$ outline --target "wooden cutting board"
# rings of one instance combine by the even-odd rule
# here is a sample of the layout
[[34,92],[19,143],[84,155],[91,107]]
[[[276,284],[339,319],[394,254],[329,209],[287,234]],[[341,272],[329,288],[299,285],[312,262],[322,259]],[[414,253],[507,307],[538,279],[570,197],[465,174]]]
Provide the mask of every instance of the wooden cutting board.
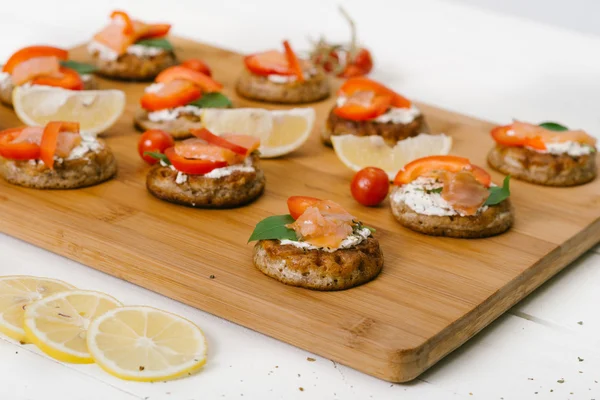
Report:
[[[512,181],[512,199],[516,212],[516,224],[510,232],[490,239],[466,240],[430,237],[406,230],[393,220],[387,200],[381,207],[365,208],[351,198],[349,184],[352,174],[320,140],[318,134],[334,98],[315,104],[317,123],[311,139],[302,149],[284,158],[262,162],[267,178],[267,192],[256,202],[240,209],[221,211],[198,210],[165,203],[151,196],[145,189],[146,166],[139,158],[135,147],[139,136],[131,122],[145,85],[102,80],[101,88],[119,88],[127,93],[128,103],[123,117],[106,135],[119,161],[119,177],[107,183],[86,189],[70,191],[42,191],[23,189],[0,182],[0,231],[283,341],[392,382],[405,382],[413,379],[451,352],[600,240],[600,180],[573,189],[548,188]],[[371,283],[345,291],[326,293],[287,286],[261,274],[252,264],[252,244],[245,244],[256,223],[269,215],[286,213],[286,198],[291,195],[306,195],[335,200],[377,231],[385,259],[384,271]],[[425,105],[420,105],[434,132],[444,132],[455,138],[452,153],[469,157],[474,163],[484,166],[486,153],[493,144],[488,134],[492,124]],[[174,39],[180,58],[199,57],[207,61],[237,106],[262,106],[236,97],[232,87],[242,67],[242,55],[186,40]],[[11,110],[1,107],[0,129],[19,124]],[[83,47],[73,50],[73,59],[87,60]],[[494,180],[501,183],[502,175],[492,172]]]

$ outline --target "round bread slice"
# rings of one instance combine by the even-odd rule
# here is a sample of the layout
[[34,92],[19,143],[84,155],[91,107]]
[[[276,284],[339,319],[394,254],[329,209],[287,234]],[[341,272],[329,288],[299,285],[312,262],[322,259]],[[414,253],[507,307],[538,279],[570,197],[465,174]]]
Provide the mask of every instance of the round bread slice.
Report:
[[178,172],[167,166],[155,165],[148,173],[146,183],[148,191],[158,198],[173,203],[199,208],[232,208],[244,205],[256,199],[263,193],[265,185],[265,176],[259,165],[259,158],[258,154],[253,154],[250,165],[255,168],[253,172],[241,171],[235,171],[229,175],[216,178],[209,178],[202,175],[187,175],[186,181],[182,183],[176,183]]
[[[12,94],[14,86],[10,80],[0,85],[0,102],[7,106],[11,107],[13,106],[12,99]],[[81,75],[83,83],[83,90],[93,90],[97,89],[98,85],[98,81],[93,75],[89,74]]]
[[0,174],[7,182],[28,188],[43,189],[75,189],[95,185],[110,179],[117,173],[117,165],[116,160],[111,150],[100,140],[104,147],[97,152],[89,151],[81,158],[54,163],[54,169],[49,169],[40,161],[19,161],[0,158]]
[[190,132],[190,130],[197,129],[201,129],[203,125],[200,117],[191,113],[181,113],[176,119],[168,121],[151,121],[148,117],[148,110],[140,109],[136,111],[134,118],[134,126],[138,129],[142,131],[153,129],[159,129],[171,134],[175,140],[179,140],[189,138],[193,136]]
[[381,271],[384,263],[384,259],[377,239],[370,237],[354,247],[328,252],[322,250],[298,248],[292,245],[283,245],[277,240],[261,240],[255,245],[253,260],[255,266],[266,275],[286,284],[310,289],[326,291],[342,290],[351,288],[373,280]]
[[597,176],[596,153],[574,157],[567,154],[556,155],[545,153],[541,153],[522,147],[510,147],[497,145],[488,153],[488,162],[491,167],[505,174],[509,174],[514,178],[541,185],[565,187],[584,184],[593,180]]
[[239,95],[249,99],[272,103],[293,104],[297,104],[315,102],[327,98],[330,94],[330,88],[327,76],[321,71],[302,82],[297,81],[284,83],[278,83],[270,81],[267,77],[253,74],[244,69],[237,82],[236,89]]
[[157,55],[140,57],[133,54],[125,54],[120,56],[115,60],[108,60],[100,58],[97,52],[91,53],[92,62],[98,69],[97,73],[107,78],[120,80],[141,81],[152,81],[160,72],[169,67],[177,64],[177,60],[173,51],[165,51]]
[[337,116],[334,112],[334,107],[330,112],[321,136],[324,144],[332,146],[331,136],[351,134],[358,136],[369,136],[374,135],[381,136],[389,146],[395,146],[398,141],[424,133],[429,133],[430,130],[422,113],[411,122],[407,124],[390,122],[378,122],[373,120],[357,121],[347,119]]
[[415,231],[429,235],[436,236],[443,236],[457,238],[481,238],[488,237],[500,234],[506,231],[513,225],[514,219],[514,214],[509,198],[496,205],[490,206],[484,211],[474,216],[440,216],[420,214],[411,209],[404,201],[394,199],[394,194],[401,188],[395,186],[390,195],[390,204],[393,215],[401,225]]

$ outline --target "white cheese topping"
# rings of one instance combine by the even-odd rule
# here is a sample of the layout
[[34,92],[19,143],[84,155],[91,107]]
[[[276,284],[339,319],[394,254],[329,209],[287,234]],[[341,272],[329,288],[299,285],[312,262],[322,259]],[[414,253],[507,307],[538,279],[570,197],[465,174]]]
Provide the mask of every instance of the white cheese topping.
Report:
[[[466,215],[454,209],[441,195],[441,193],[433,193],[428,191],[444,187],[442,183],[432,178],[421,177],[403,186],[393,194],[391,200],[396,203],[404,202],[408,207],[417,213],[425,215],[438,216],[454,216],[456,215],[463,216]],[[477,212],[478,214],[487,210],[488,206],[481,206]]]
[[[408,124],[414,121],[421,113],[419,109],[413,104],[410,108],[400,108],[392,107],[385,113],[371,120],[373,121],[383,123],[387,123],[389,122],[397,124]],[[339,96],[336,101],[337,107],[343,106],[348,100],[348,98],[344,96]]]
[[[107,46],[97,41],[91,41],[88,45],[88,51],[93,54],[97,53],[99,58],[109,61],[114,61],[119,58],[119,54],[115,51]],[[134,44],[128,47],[126,51],[128,55],[129,54],[135,55],[141,58],[146,57],[150,57],[158,55],[166,51],[162,48],[139,45]]]
[[11,76],[9,73],[0,71],[0,88],[4,88],[5,87],[11,83]]
[[301,241],[295,241],[286,239],[280,240],[280,245],[291,245],[295,247],[306,249],[322,250],[328,252],[333,252],[340,249],[345,249],[353,247],[361,243],[365,240],[371,235],[371,231],[367,228],[363,228],[359,230],[354,232],[343,240],[337,248],[323,248],[314,246],[309,243]]
[[[267,76],[268,80],[274,83],[284,84],[286,83],[295,82],[298,78],[294,75],[285,75],[271,74]],[[303,75],[305,79],[309,79],[317,73],[317,70],[313,68],[303,71]]]
[[162,83],[153,83],[145,88],[144,91],[147,93],[156,93],[160,91],[164,86],[164,84]]
[[177,173],[176,180],[176,184],[180,184],[184,183],[188,180],[188,176],[186,174],[179,171]]
[[141,58],[146,57],[151,57],[156,56],[165,52],[165,49],[161,48],[134,44],[127,48],[127,54],[135,55]]
[[577,157],[591,154],[595,149],[591,146],[572,141],[568,141],[561,143],[546,143],[546,150],[529,149],[536,151],[540,153],[547,153],[555,155],[561,155],[566,154],[573,157]]
[[176,120],[181,114],[192,114],[201,118],[202,114],[202,108],[190,105],[168,109],[165,109],[148,113],[148,119],[153,122],[170,121]]
[[98,141],[94,135],[87,134],[83,131],[81,134],[82,139],[79,145],[73,149],[67,158],[67,160],[72,160],[80,158],[90,151],[95,152],[99,152],[103,148],[102,144]]

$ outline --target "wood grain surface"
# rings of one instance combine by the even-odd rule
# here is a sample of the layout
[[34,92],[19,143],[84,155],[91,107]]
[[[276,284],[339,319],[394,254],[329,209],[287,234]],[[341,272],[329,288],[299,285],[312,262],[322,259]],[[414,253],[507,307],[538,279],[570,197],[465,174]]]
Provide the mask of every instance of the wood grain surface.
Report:
[[[466,240],[429,237],[404,229],[393,219],[387,201],[377,208],[362,207],[351,198],[349,184],[352,174],[320,140],[318,133],[335,98],[314,104],[318,120],[309,142],[297,152],[281,159],[262,161],[267,178],[267,192],[252,205],[232,210],[198,210],[165,203],[151,196],[145,189],[145,175],[149,168],[137,155],[136,146],[139,135],[133,128],[132,118],[145,84],[100,80],[101,88],[117,88],[127,92],[128,102],[124,115],[105,135],[119,162],[118,178],[99,186],[73,191],[40,191],[18,188],[0,181],[0,231],[185,303],[383,379],[399,383],[412,380],[472,336],[600,240],[600,179],[581,187],[562,189],[540,187],[513,180],[512,197],[516,212],[516,224],[510,232],[490,239]],[[291,195],[307,195],[335,200],[377,231],[385,259],[384,270],[374,282],[350,290],[329,293],[289,287],[261,274],[252,264],[252,244],[245,244],[255,224],[268,215],[287,213],[285,200]],[[452,153],[467,156],[475,163],[484,166],[486,153],[493,144],[488,132],[493,124],[421,104],[433,132],[444,132],[455,138]],[[210,63],[216,79],[225,84],[225,93],[233,98],[236,106],[259,106],[236,97],[232,86],[243,65],[239,54],[182,39],[173,39],[180,58],[199,57]],[[0,107],[0,129],[20,124],[10,109]],[[83,47],[73,50],[73,59],[87,60]],[[492,172],[495,182],[501,182],[502,175]]]

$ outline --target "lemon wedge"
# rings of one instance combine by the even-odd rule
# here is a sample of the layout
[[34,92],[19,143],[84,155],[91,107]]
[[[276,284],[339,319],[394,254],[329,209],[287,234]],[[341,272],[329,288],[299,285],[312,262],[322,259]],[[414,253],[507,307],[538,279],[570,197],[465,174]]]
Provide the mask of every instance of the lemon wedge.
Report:
[[111,375],[127,380],[144,381],[155,381],[172,379],[195,372],[206,363],[207,342],[200,328],[188,320],[176,315],[149,307],[137,306],[114,308],[91,322],[87,334],[87,343],[89,351],[96,363]]
[[28,340],[38,346],[43,352],[60,361],[75,363],[92,363],[93,360],[88,351],[86,341],[87,330],[92,320],[110,310],[120,307],[121,303],[109,295],[94,291],[72,290],[59,292],[32,303],[26,308],[24,318],[24,329]]
[[257,108],[240,108],[238,109],[204,109],[202,116],[203,126],[216,135],[227,133],[237,133],[250,135],[259,138],[261,142],[259,150],[262,158],[271,158],[283,156],[296,150],[306,142],[314,128],[315,112],[313,108],[297,108],[286,110],[269,110]]
[[349,135],[331,136],[332,142],[336,155],[346,166],[354,171],[358,171],[366,167],[378,167],[384,170],[388,175],[390,180],[393,180],[398,171],[408,163],[419,158],[435,155],[446,155],[450,152],[452,145],[452,139],[444,134],[435,135],[425,134],[420,135],[400,141],[393,147],[388,146],[380,136],[361,136]]
[[13,92],[13,105],[18,118],[27,125],[34,126],[44,126],[51,121],[76,121],[80,123],[81,131],[91,134],[98,134],[110,128],[122,114],[125,106],[125,93],[119,90],[90,90],[76,91],[53,87],[35,86],[22,86],[16,87]]
[[23,320],[26,307],[33,302],[58,292],[75,289],[69,284],[58,280],[28,276],[6,276],[0,278],[0,332],[18,341],[25,341],[25,332],[23,329]]

